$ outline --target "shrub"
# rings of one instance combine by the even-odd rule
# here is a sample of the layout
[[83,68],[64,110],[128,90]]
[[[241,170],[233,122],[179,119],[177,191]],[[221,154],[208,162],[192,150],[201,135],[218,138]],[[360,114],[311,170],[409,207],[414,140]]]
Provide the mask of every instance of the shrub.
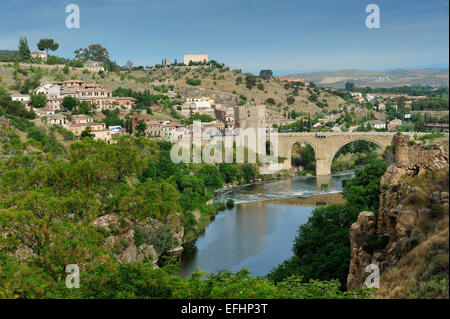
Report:
[[186,81],[187,84],[194,86],[199,86],[201,84],[201,80],[199,79],[197,79],[187,78]]
[[372,254],[373,253],[381,250],[386,247],[386,246],[389,242],[389,236],[385,234],[381,235],[372,234],[374,235],[370,235],[362,245],[362,249],[368,253]]

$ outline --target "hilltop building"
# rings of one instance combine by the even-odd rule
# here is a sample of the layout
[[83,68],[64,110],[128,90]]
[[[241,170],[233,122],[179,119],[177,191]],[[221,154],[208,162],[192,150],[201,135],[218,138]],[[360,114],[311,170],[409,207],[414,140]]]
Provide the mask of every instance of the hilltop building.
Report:
[[201,63],[207,63],[208,61],[208,55],[206,54],[185,54],[184,57],[184,63],[185,65],[189,65],[190,62]]

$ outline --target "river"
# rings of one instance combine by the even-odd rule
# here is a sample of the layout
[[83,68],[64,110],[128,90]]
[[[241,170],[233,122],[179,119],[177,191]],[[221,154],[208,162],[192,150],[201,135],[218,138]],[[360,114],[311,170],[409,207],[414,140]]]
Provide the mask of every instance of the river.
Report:
[[[256,276],[266,275],[271,269],[292,256],[291,248],[299,226],[305,223],[315,207],[346,202],[341,195],[343,180],[353,177],[353,171],[346,171],[327,177],[297,177],[267,182],[263,182],[240,186],[218,191],[215,197],[216,201],[225,201],[231,198],[236,202],[235,208],[226,210],[218,214],[213,222],[209,224],[205,231],[197,240],[193,248],[185,251],[182,257],[180,275],[184,277],[195,271],[198,267],[210,273],[225,269],[236,271],[246,267]],[[322,188],[322,184],[327,184],[328,188]]]

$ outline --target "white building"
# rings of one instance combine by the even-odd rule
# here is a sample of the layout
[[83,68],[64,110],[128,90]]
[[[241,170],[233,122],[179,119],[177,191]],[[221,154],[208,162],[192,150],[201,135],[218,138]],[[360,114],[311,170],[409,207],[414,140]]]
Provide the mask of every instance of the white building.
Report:
[[386,129],[386,123],[382,121],[377,120],[374,120],[367,122],[370,123],[374,129]]
[[29,95],[15,94],[17,95],[13,95],[12,98],[13,101],[19,101],[26,104],[30,102],[30,97]]
[[51,115],[55,114],[55,112],[46,108],[34,108],[33,110],[37,115],[38,117],[42,117]]
[[47,83],[37,88],[34,92],[36,94],[43,93],[41,94],[58,96],[60,95],[60,86],[56,84],[51,83]]

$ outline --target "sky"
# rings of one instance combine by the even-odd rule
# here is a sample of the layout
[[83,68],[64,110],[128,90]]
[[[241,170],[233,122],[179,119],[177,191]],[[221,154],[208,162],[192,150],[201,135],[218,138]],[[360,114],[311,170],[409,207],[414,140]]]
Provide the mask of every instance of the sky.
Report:
[[[61,45],[54,54],[68,58],[74,58],[73,51],[97,42],[108,49],[111,59],[122,65],[130,60],[136,65],[155,65],[163,59],[182,61],[184,53],[206,53],[212,59],[249,72],[258,72],[262,69],[272,69],[276,74],[347,69],[381,70],[430,66],[448,66],[449,54],[449,0],[340,0],[150,0],[1,0],[0,17],[0,49],[17,49],[19,37],[26,36],[32,51],[36,49],[36,43],[42,38],[53,38]],[[80,7],[80,28],[67,29],[65,22],[69,13],[65,12],[66,6],[72,3]],[[365,9],[372,2],[380,7],[380,28],[367,28],[365,22],[368,14]]]

